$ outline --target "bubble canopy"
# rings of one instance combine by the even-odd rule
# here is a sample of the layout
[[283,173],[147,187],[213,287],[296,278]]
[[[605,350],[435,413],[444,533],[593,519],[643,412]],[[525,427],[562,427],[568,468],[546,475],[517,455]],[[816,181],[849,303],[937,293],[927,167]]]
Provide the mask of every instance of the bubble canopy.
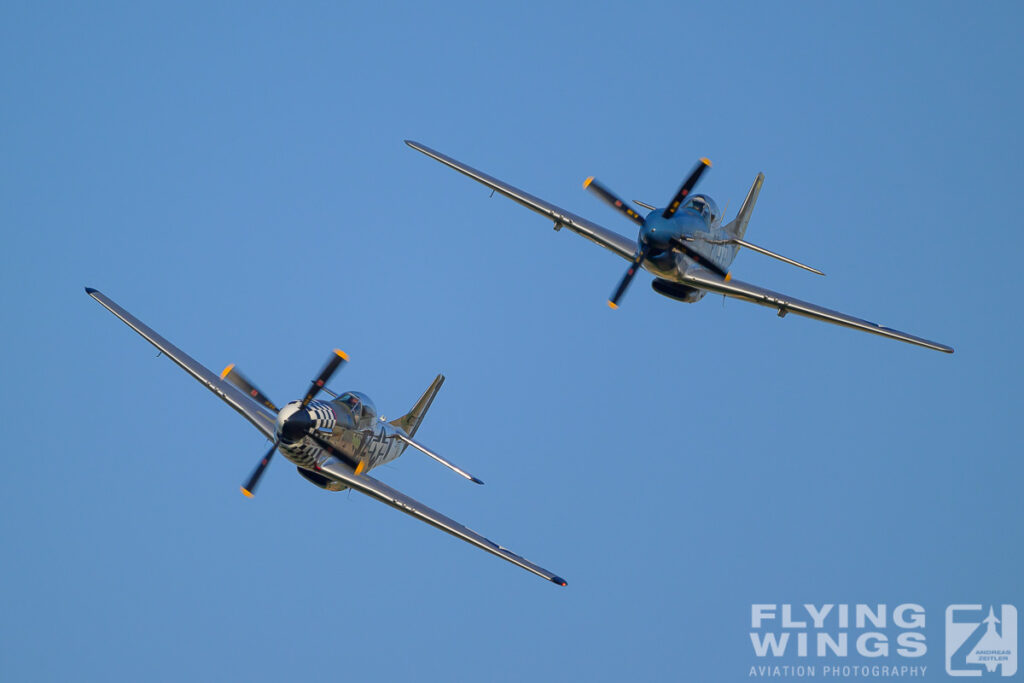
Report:
[[367,418],[375,418],[377,414],[375,406],[370,398],[361,392],[354,392],[350,391],[341,395],[336,399],[335,403],[345,406],[356,420]]
[[682,208],[697,212],[707,221],[712,221],[719,215],[718,206],[712,198],[701,194],[696,194],[691,197]]

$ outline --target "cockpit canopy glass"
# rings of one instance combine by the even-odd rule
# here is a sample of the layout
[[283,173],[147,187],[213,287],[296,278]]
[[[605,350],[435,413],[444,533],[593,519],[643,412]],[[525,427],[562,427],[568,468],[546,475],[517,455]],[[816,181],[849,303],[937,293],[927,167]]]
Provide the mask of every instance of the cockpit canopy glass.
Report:
[[693,196],[685,203],[684,208],[695,211],[703,217],[709,223],[714,221],[718,215],[718,208],[714,200],[705,195],[698,194]]
[[368,396],[359,392],[347,392],[338,397],[337,402],[347,407],[355,420],[368,418],[372,419],[376,417],[377,412],[373,403]]

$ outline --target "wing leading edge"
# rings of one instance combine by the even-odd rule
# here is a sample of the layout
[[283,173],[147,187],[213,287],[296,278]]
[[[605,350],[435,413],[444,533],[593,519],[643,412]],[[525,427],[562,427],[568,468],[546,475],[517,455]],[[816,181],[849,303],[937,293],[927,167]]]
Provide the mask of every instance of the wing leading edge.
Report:
[[514,553],[508,549],[495,543],[489,539],[408,496],[367,475],[355,475],[354,471],[339,461],[333,459],[322,465],[321,469],[350,487],[366,495],[401,511],[522,568],[561,586],[567,586],[566,581],[560,577]]
[[274,417],[233,386],[220,378],[96,289],[86,287],[85,291],[91,297],[124,322],[169,358],[249,421],[269,439],[274,440]]
[[[728,282],[708,271],[700,270],[685,275],[680,282],[693,287],[776,309],[781,316],[791,313],[948,353],[954,353],[954,348],[912,335],[733,279]],[[503,194],[513,200],[628,260],[633,260],[637,247],[636,242],[552,204],[417,142],[406,140],[408,146]],[[740,216],[729,227],[742,238],[749,216],[747,208],[752,199],[756,200],[764,175],[759,175],[749,193]],[[755,249],[779,257],[760,248]]]
[[778,310],[780,317],[790,313],[866,332],[947,353],[954,353],[954,348],[865,320],[851,316],[734,279],[727,282],[716,275],[707,271],[689,272],[683,279],[683,283],[709,292],[720,294]]
[[627,260],[633,259],[637,249],[636,241],[626,237],[515,187],[417,142],[406,140],[407,145],[473,179],[553,221],[557,226],[565,227]]
[[[534,564],[438,512],[371,477],[355,475],[354,471],[339,461],[331,459],[323,466],[322,471],[360,492],[440,529],[539,576],[562,586],[567,585],[564,579]],[[86,293],[120,319],[248,420],[269,439],[274,439],[274,418],[244,394],[220,378],[96,289],[86,288]]]

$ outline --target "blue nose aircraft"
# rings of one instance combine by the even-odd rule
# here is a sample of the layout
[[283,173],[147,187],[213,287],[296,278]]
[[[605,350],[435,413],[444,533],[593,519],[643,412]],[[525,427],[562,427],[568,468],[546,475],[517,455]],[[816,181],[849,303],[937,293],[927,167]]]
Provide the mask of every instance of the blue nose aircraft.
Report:
[[735,218],[727,224],[711,197],[691,193],[711,163],[707,158],[701,159],[666,207],[661,208],[635,201],[650,213],[644,216],[590,176],[582,185],[639,226],[638,239],[633,240],[530,194],[417,142],[406,140],[407,145],[475,180],[553,221],[556,232],[564,227],[615,253],[631,263],[608,303],[611,308],[616,308],[639,268],[643,268],[655,276],[651,287],[658,293],[675,300],[690,303],[698,301],[710,292],[776,309],[780,318],[790,313],[953,354],[951,347],[753,285],[733,279],[728,271],[740,248],[746,248],[821,275],[821,271],[746,241],[745,233],[764,179],[764,174],[758,174]]
[[[695,240],[696,236],[720,226],[720,216],[716,205],[709,196],[690,194],[703,173],[712,163],[706,158],[702,158],[682,185],[669,205],[662,210],[646,205],[650,212],[646,217],[642,217],[607,188],[590,177],[583,184],[584,189],[589,189],[608,204],[622,212],[640,226],[636,253],[630,266],[608,303],[611,308],[618,309],[618,303],[639,267],[644,266],[656,273],[662,270],[669,278],[678,268],[676,253],[680,254],[729,281],[731,277],[725,269],[716,262],[713,254],[706,256],[686,243]],[[686,301],[688,292],[680,292],[681,298]],[[735,250],[727,259],[729,264],[735,256]]]

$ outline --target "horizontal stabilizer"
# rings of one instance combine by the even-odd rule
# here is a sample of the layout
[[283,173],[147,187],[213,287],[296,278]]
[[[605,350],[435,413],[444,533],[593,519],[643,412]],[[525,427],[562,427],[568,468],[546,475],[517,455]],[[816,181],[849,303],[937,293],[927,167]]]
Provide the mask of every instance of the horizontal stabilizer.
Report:
[[484,482],[465,471],[418,443],[400,433],[396,433],[394,437],[422,452],[438,462],[474,483],[482,485]]
[[732,238],[729,242],[762,254],[766,255],[784,262],[823,276],[826,275],[821,271],[811,267],[797,261],[781,255],[759,246],[738,238]]

